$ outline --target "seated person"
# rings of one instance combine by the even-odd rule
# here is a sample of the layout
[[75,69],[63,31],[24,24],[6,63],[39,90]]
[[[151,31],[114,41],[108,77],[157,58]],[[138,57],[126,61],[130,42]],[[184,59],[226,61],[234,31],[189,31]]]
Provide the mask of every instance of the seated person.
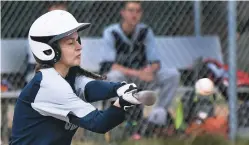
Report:
[[107,53],[111,53],[112,55],[107,57],[102,63],[102,73],[106,74],[108,80],[117,82],[122,81],[133,81],[137,84],[145,85],[145,87],[160,88],[160,92],[155,106],[154,113],[151,113],[149,117],[149,121],[161,124],[165,122],[157,122],[154,118],[158,108],[160,112],[162,109],[166,111],[170,105],[174,97],[179,84],[180,75],[177,69],[162,68],[160,64],[160,60],[156,51],[157,47],[155,42],[155,38],[152,29],[146,25],[139,22],[142,15],[142,9],[141,2],[125,2],[123,7],[121,11],[122,21],[116,24],[113,24],[105,29],[103,34],[104,40],[106,44],[105,48]]

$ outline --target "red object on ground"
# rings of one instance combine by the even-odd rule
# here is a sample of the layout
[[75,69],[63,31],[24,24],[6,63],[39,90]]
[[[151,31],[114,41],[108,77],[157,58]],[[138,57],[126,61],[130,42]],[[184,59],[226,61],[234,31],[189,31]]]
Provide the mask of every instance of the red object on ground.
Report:
[[204,121],[202,124],[197,124],[194,122],[191,124],[189,126],[186,130],[186,134],[201,135],[206,134],[210,134],[224,136],[222,137],[228,138],[228,122],[226,117],[221,116],[218,116],[214,117],[210,117],[205,120]]

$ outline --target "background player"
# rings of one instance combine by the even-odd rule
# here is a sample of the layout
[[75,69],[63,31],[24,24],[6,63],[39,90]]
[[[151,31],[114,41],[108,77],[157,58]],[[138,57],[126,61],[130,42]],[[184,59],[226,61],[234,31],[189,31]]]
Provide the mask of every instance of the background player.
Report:
[[[163,124],[166,122],[166,118],[163,118],[164,115],[158,115],[164,119],[155,120],[157,119],[154,116],[159,112],[157,111],[167,113],[166,111],[171,103],[176,91],[178,87],[180,74],[177,69],[173,69],[165,68],[161,67],[159,55],[157,52],[157,48],[154,35],[152,29],[148,26],[140,22],[142,15],[142,7],[141,2],[135,1],[131,1],[127,2],[124,2],[121,12],[122,19],[120,23],[114,24],[111,25],[104,30],[103,36],[106,43],[106,52],[112,54],[110,58],[109,55],[103,62],[103,68],[102,66],[103,73],[106,68],[109,80],[114,81],[129,81],[136,82],[136,84],[141,84],[147,87],[155,87],[160,88],[160,92],[157,105],[156,105],[148,120],[157,124]],[[105,64],[109,64],[109,67]],[[134,116],[137,117],[136,113]]]

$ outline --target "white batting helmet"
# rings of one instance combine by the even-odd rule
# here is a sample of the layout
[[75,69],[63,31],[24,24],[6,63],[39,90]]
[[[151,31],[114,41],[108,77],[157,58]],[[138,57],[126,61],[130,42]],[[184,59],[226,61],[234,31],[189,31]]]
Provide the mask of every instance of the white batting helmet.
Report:
[[41,63],[42,64],[53,64],[60,60],[61,54],[57,41],[77,31],[80,31],[85,29],[90,26],[90,23],[78,23],[74,16],[68,12],[63,10],[55,10],[46,13],[38,18],[32,25],[29,31],[28,39],[31,50],[37,62]]

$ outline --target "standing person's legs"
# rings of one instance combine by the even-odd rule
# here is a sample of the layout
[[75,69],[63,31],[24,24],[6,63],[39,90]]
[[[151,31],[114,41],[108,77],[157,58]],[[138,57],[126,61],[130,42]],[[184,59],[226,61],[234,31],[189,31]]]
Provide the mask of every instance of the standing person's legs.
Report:
[[[156,86],[160,87],[160,91],[159,95],[157,99],[157,104],[156,102],[155,106],[149,116],[149,121],[155,123],[159,125],[164,125],[167,121],[167,110],[170,105],[172,102],[173,98],[174,98],[179,84],[180,78],[180,73],[175,69],[162,69],[156,74],[155,79]],[[163,109],[165,111],[164,115],[160,115]],[[162,118],[159,117],[161,116]]]

